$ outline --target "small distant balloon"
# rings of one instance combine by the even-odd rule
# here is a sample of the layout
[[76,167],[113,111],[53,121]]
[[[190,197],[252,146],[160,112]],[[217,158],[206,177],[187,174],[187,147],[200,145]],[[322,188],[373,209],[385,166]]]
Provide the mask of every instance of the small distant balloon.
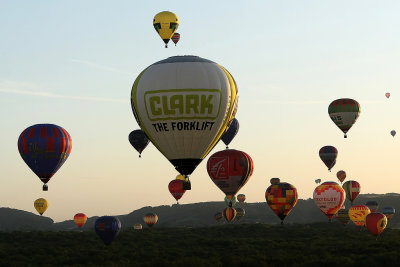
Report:
[[227,222],[231,222],[234,218],[235,219],[237,213],[235,208],[229,207],[227,208],[225,208],[222,213],[223,217],[225,218]]
[[121,228],[121,223],[119,219],[115,217],[109,216],[102,216],[97,219],[94,226],[95,230],[95,231],[102,240],[103,241],[105,245],[110,245],[111,243],[118,234]]
[[271,178],[270,181],[271,186],[272,185],[281,183],[280,182],[280,178]]
[[178,204],[179,204],[178,201],[184,194],[187,191],[183,189],[183,181],[181,180],[176,179],[174,180],[173,180],[169,183],[168,188],[171,194],[175,199],[177,203]]
[[217,221],[217,222],[221,222],[223,218],[222,212],[216,212],[214,216]]
[[177,43],[178,43],[180,39],[180,34],[176,32],[175,32],[172,37],[173,38],[171,38],[175,45],[175,47]]
[[354,124],[358,118],[361,112],[359,103],[355,99],[344,98],[335,100],[329,105],[328,109],[328,113],[331,119],[336,125],[344,134],[344,138],[347,138],[347,133]]
[[236,220],[239,221],[240,221],[241,218],[244,217],[245,213],[245,210],[244,209],[239,207],[240,208],[235,208],[236,210]]
[[157,214],[153,213],[150,213],[146,214],[143,218],[144,222],[148,225],[149,228],[151,228],[157,223],[158,219],[158,218]]
[[44,215],[42,214],[47,210],[48,206],[48,202],[47,200],[43,198],[40,198],[34,201],[34,206],[37,211],[40,215]]
[[393,207],[387,206],[388,207],[384,207],[382,211],[382,212],[387,218],[389,220],[393,217],[395,213],[395,209]]
[[237,197],[237,199],[241,205],[242,204],[245,202],[246,198],[247,197],[243,194],[239,194]]
[[234,118],[231,123],[229,127],[225,133],[221,136],[221,140],[223,141],[226,146],[226,149],[230,148],[228,147],[230,143],[234,138],[238,132],[239,128],[239,123],[237,119],[235,118]]
[[360,192],[361,188],[360,184],[356,181],[350,180],[346,182],[342,186],[345,191],[346,195],[346,197],[351,203],[351,205],[353,205],[353,201],[357,198]]
[[76,225],[80,228],[84,226],[87,220],[87,218],[86,214],[82,213],[77,213],[74,217],[74,221]]
[[349,211],[348,209],[340,209],[336,215],[335,216],[338,221],[339,221],[345,226],[350,222]]
[[323,146],[319,151],[319,156],[324,163],[328,168],[328,169],[330,172],[332,167],[333,168],[336,163],[336,159],[338,154],[338,150],[335,147],[331,146]]
[[368,206],[369,210],[370,208],[371,213],[372,213],[376,212],[379,206],[378,202],[376,201],[367,201],[365,205]]
[[367,215],[371,213],[370,209],[365,205],[355,205],[357,206],[352,206],[349,210],[349,214],[350,218],[356,226],[357,226],[361,227],[365,225],[365,219]]
[[387,93],[385,93],[386,98],[390,98],[390,94],[391,95],[388,91]]
[[336,175],[339,180],[341,183],[345,180],[346,176],[346,172],[342,170],[341,170],[339,171],[338,171]]
[[153,25],[155,29],[161,38],[164,41],[166,49],[169,41],[177,29],[179,25],[179,20],[177,16],[173,13],[168,11],[164,11],[155,15],[154,19],[153,20]]
[[141,154],[143,151],[147,146],[149,142],[149,140],[145,133],[141,130],[134,130],[129,134],[128,139],[130,143],[139,153],[139,157],[141,157]]
[[321,183],[321,179],[316,179],[315,182],[317,184]]
[[142,224],[138,223],[134,224],[134,229],[137,230],[141,230],[142,228]]
[[397,131],[393,130],[389,133],[394,137],[396,134],[396,132]]

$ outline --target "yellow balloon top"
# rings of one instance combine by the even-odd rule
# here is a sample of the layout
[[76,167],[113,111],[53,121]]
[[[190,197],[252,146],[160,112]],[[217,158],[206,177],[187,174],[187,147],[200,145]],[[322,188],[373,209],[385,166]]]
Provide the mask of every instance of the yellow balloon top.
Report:
[[40,215],[41,215],[47,210],[48,206],[48,202],[47,200],[43,198],[38,198],[40,199],[35,200],[34,205],[35,209],[37,210]]
[[164,11],[155,15],[154,19],[153,20],[153,25],[155,29],[161,38],[165,43],[165,47],[167,47],[167,44],[177,29],[179,25],[179,20],[177,16],[173,13],[168,11]]

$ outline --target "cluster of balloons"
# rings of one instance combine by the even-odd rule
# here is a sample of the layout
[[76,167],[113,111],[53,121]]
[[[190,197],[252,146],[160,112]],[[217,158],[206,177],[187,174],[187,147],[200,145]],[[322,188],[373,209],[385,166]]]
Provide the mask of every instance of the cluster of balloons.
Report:
[[168,11],[164,11],[155,15],[153,22],[154,29],[156,30],[160,37],[164,42],[165,44],[165,48],[167,48],[168,43],[171,38],[175,44],[179,41],[180,37],[180,33],[175,35],[175,33],[179,25],[179,20],[177,16],[173,13]]

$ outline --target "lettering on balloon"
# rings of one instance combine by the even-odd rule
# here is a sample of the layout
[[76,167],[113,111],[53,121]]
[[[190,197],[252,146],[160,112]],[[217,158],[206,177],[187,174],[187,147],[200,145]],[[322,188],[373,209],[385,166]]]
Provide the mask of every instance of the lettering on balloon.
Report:
[[196,121],[183,121],[179,122],[173,121],[172,122],[168,122],[154,123],[152,125],[155,131],[158,132],[179,131],[207,131],[205,130],[211,131],[215,122],[209,121],[202,121],[204,122]]

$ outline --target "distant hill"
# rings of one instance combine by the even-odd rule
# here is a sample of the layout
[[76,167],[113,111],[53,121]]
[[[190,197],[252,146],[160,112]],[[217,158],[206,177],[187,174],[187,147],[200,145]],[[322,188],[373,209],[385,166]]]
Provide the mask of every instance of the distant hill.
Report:
[[[224,223],[217,223],[214,217],[215,212],[221,211],[226,207],[224,202],[203,202],[198,203],[179,205],[151,207],[144,207],[125,215],[116,216],[121,220],[122,228],[131,228],[136,223],[141,223],[145,227],[143,220],[143,215],[150,212],[156,213],[160,219],[155,227],[202,227],[213,226]],[[26,231],[39,230],[62,231],[68,231],[93,230],[94,224],[98,216],[88,218],[88,221],[82,229],[78,229],[72,220],[55,223],[52,219],[24,211],[8,208],[0,208],[0,231],[7,231],[17,230]],[[285,220],[285,224],[307,224],[328,221],[327,217],[318,209],[314,203],[313,199],[304,200],[300,199],[295,207]],[[236,204],[236,207],[241,207],[245,209],[246,215],[238,222],[233,222],[236,224],[278,224],[281,222],[268,206],[266,202],[252,203]],[[369,200],[376,200],[379,204],[378,211],[387,206],[391,206],[400,212],[400,194],[394,193],[386,194],[364,194],[359,196],[354,203],[354,205],[364,204]],[[400,228],[400,215],[395,215],[390,221],[388,227],[395,228]],[[350,202],[346,201],[345,206],[350,208]]]

